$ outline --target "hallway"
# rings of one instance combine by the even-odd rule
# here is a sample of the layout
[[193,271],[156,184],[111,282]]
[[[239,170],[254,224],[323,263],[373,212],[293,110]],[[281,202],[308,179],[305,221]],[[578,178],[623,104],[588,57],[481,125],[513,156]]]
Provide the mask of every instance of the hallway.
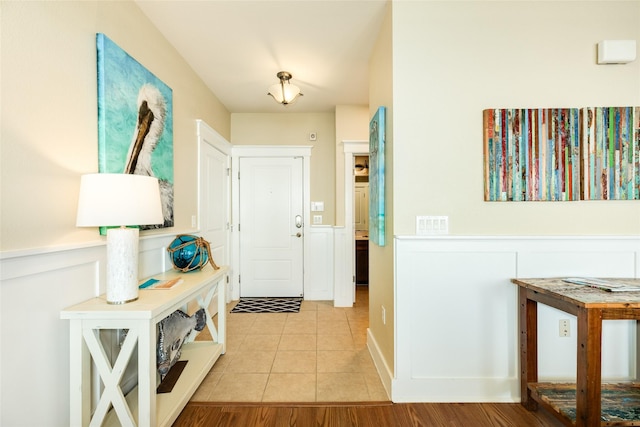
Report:
[[[302,301],[300,313],[264,314],[232,313],[227,314],[227,351],[216,363],[191,399],[193,402],[353,402],[389,400],[380,380],[366,346],[366,333],[368,325],[368,287],[358,286],[356,292],[356,303],[353,308],[334,308],[331,301]],[[228,312],[233,308],[234,302],[228,305]]]

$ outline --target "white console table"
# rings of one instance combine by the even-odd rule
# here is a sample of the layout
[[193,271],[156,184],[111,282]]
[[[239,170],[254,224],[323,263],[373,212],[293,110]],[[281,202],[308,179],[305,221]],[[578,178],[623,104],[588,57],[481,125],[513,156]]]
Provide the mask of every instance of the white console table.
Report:
[[[160,279],[170,279],[179,276],[183,279],[182,283],[168,290],[140,290],[139,300],[121,305],[107,305],[104,295],[67,308],[61,312],[61,319],[70,319],[70,426],[91,426],[112,425],[153,427],[158,426],[170,426],[175,420],[220,355],[225,353],[226,309],[226,298],[225,293],[228,268],[224,266],[216,270],[209,265],[199,271],[184,273],[169,271],[152,277]],[[181,360],[189,360],[171,393],[155,394],[159,378],[156,368],[157,323],[178,309],[186,310],[188,303],[195,303],[207,313],[207,326],[212,338],[208,341],[193,341],[198,332],[193,332],[182,348]],[[128,331],[116,361],[111,367],[99,336],[100,329],[124,329]],[[125,397],[119,383],[126,367],[137,345],[138,362],[138,385]],[[92,360],[105,387],[92,415],[92,383],[91,364]],[[208,308],[216,294],[218,311],[216,328]]]

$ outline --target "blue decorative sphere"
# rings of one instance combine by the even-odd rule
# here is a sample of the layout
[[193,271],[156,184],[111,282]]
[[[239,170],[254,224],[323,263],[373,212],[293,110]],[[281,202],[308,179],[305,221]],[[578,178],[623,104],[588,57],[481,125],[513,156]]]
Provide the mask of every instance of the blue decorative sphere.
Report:
[[171,260],[175,268],[184,272],[192,271],[204,267],[209,260],[209,255],[208,251],[209,243],[200,237],[189,235],[178,235],[171,243],[167,249],[170,254]]

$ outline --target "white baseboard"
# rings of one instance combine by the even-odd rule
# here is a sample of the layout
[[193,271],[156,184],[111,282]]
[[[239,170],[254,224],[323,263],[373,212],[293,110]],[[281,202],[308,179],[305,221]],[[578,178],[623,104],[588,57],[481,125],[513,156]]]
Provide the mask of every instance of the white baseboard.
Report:
[[393,375],[392,371],[387,364],[374,337],[371,333],[370,329],[367,329],[367,346],[373,361],[388,397],[391,397]]

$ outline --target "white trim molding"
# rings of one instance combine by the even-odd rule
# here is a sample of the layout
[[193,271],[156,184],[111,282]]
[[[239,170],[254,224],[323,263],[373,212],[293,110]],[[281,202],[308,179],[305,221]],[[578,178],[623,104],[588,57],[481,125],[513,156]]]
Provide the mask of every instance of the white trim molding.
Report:
[[334,306],[339,307],[352,307],[355,300],[355,245],[354,222],[354,156],[357,154],[368,154],[369,150],[369,142],[358,140],[353,141],[349,140],[342,141],[344,154],[344,189],[345,201],[344,206],[345,212],[344,219],[345,223],[344,228],[340,230],[340,234],[336,234],[336,243],[335,258],[336,270],[334,300]]

